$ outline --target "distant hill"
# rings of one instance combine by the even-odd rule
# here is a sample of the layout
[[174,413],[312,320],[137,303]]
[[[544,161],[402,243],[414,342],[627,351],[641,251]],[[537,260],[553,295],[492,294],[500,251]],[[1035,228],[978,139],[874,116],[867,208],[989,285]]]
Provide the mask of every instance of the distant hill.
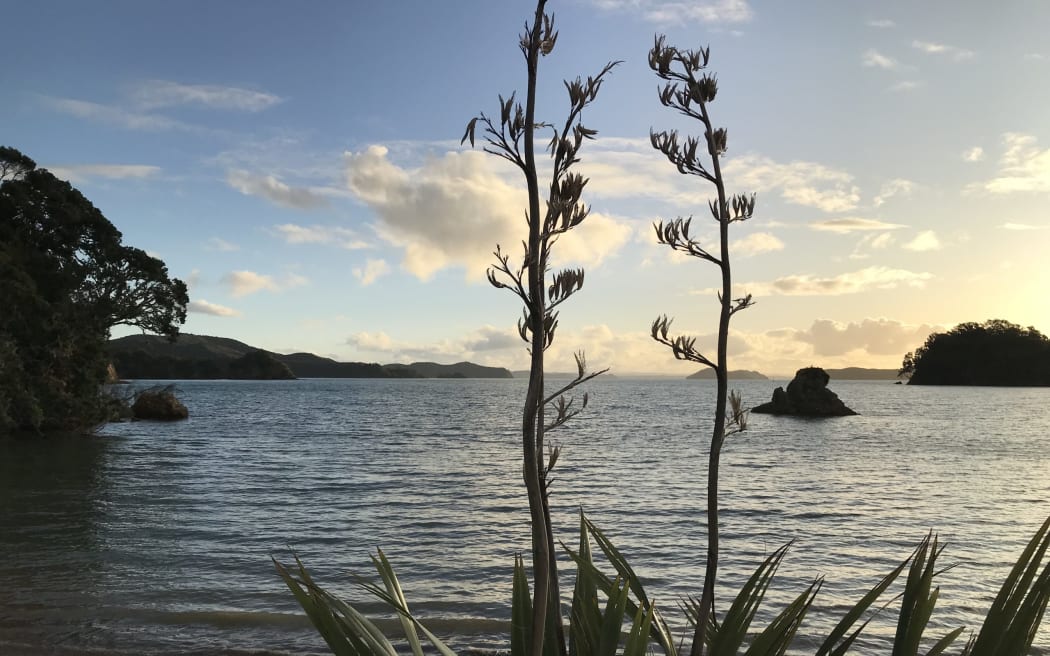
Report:
[[111,359],[119,376],[132,379],[238,379],[259,380],[292,379],[297,378],[290,368],[273,354],[231,339],[206,337],[194,335],[182,335],[177,343],[171,344],[163,336],[135,335],[109,341],[108,347]]
[[461,362],[454,364],[446,365],[430,362],[415,362],[408,365],[385,365],[389,370],[398,367],[403,367],[416,372],[426,378],[512,378],[513,376],[509,370],[502,368],[484,366],[468,362]]
[[878,369],[854,367],[849,367],[838,369],[824,369],[832,380],[885,380],[894,381],[898,380],[898,370],[894,369]]
[[[769,380],[768,377],[756,371],[746,370],[732,370],[728,372],[728,378],[735,380]],[[716,380],[715,370],[708,367],[705,368],[693,374],[687,376],[687,379],[694,380]]]
[[377,363],[341,362],[308,353],[282,354],[269,352],[230,338],[187,334],[183,333],[174,344],[155,335],[135,335],[109,340],[108,349],[119,376],[132,379],[209,379],[242,378],[250,379],[305,378],[512,378],[509,370],[463,362],[451,365],[424,363],[381,365]]

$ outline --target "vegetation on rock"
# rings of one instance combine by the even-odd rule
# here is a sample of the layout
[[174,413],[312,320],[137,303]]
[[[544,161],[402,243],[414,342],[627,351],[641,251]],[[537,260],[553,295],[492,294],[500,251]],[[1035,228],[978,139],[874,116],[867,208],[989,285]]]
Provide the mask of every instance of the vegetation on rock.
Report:
[[905,355],[899,374],[908,377],[909,384],[924,385],[1029,386],[1050,386],[1050,339],[1032,327],[1024,328],[1003,320],[989,320],[982,323],[963,323],[945,333],[934,333],[927,338],[923,346]]
[[780,415],[791,415],[811,417],[842,416],[856,415],[857,413],[845,405],[834,392],[827,388],[830,377],[826,371],[818,367],[806,367],[798,370],[794,378],[789,383],[786,390],[782,387],[777,387],[774,391],[771,401],[752,408],[750,412]]
[[171,421],[186,419],[189,415],[188,410],[184,404],[175,396],[173,388],[169,387],[147,389],[137,393],[131,408],[134,419]]
[[163,262],[123,243],[121,233],[80,192],[13,148],[0,147],[0,309],[0,435],[10,433],[79,432],[91,429],[110,415],[101,388],[108,372],[105,345],[111,327],[129,324],[174,339],[185,320],[188,297],[184,283],[170,277]]

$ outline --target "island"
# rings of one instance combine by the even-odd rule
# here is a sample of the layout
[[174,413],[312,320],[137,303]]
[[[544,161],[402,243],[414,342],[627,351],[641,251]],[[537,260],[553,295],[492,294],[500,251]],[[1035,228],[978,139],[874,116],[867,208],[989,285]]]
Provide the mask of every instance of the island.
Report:
[[1033,327],[1024,328],[1004,320],[996,319],[979,324],[971,322],[960,324],[947,332],[931,334],[922,346],[904,356],[900,374],[907,377],[909,385],[1034,386],[1050,386],[1050,340]]
[[824,369],[817,367],[807,367],[798,370],[786,390],[782,387],[778,387],[774,390],[771,401],[752,408],[750,412],[762,414],[787,415],[810,417],[846,416],[858,414],[845,405],[834,392],[827,388],[830,377]]

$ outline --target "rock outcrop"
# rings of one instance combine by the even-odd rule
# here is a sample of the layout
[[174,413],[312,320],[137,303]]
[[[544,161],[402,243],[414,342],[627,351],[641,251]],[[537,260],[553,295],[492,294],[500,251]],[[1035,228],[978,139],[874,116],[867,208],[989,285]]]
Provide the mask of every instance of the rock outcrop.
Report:
[[135,419],[159,420],[168,421],[180,420],[188,418],[188,410],[184,404],[177,399],[170,388],[144,390],[138,394],[132,407],[132,412]]
[[755,413],[817,417],[830,416],[843,416],[856,415],[857,413],[845,405],[834,392],[827,388],[830,377],[827,372],[818,367],[807,367],[797,371],[795,376],[785,389],[779,386],[774,390],[771,402],[754,407],[751,411]]

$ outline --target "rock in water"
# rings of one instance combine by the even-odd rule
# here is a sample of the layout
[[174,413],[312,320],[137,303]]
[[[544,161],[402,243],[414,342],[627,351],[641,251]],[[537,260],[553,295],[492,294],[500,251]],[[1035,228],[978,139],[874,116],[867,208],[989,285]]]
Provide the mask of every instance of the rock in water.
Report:
[[843,416],[856,415],[857,413],[845,405],[836,394],[827,388],[830,377],[824,369],[817,367],[807,367],[797,371],[795,377],[788,385],[786,391],[780,386],[774,390],[771,402],[754,407],[751,411],[755,413],[820,417],[825,416]]
[[132,408],[134,419],[145,419],[174,421],[188,418],[188,409],[174,395],[170,389],[149,389],[138,394]]

